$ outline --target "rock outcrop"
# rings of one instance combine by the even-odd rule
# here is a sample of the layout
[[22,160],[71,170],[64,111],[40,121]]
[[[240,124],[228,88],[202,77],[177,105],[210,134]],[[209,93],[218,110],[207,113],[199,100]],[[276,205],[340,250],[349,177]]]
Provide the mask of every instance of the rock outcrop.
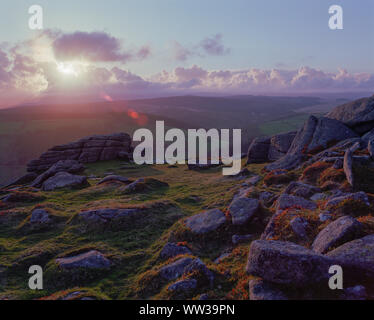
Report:
[[374,95],[367,98],[363,98],[355,101],[344,104],[335,108],[329,113],[328,113],[327,117],[338,120],[343,122],[354,130],[359,134],[363,134],[373,129],[374,123]]
[[118,159],[120,154],[127,153],[131,154],[132,150],[131,145],[132,141],[131,137],[125,133],[117,133],[119,134],[105,135],[98,135],[90,136],[68,144],[53,147],[41,155],[39,159],[33,160],[28,164],[28,172],[43,172],[47,170],[56,163],[61,160],[76,160],[82,163],[91,163],[99,161]]
[[292,143],[286,155],[273,163],[270,164],[265,168],[270,171],[278,169],[284,169],[289,170],[298,167],[306,158],[307,154],[311,153],[315,153],[328,147],[332,144],[351,138],[357,137],[359,135],[341,122],[336,120],[323,117],[317,118],[311,115],[304,125],[304,127],[299,130]]
[[289,132],[287,133],[280,134],[270,137],[262,137],[254,139],[249,147],[247,154],[247,164],[254,163],[262,163],[270,161],[274,161],[279,159],[285,155],[288,151],[296,135],[296,132]]

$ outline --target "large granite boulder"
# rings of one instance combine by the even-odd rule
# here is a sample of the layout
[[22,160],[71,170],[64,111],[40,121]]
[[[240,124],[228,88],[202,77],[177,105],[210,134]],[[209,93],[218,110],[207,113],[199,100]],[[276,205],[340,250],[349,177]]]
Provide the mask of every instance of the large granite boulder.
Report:
[[333,250],[327,253],[327,256],[337,261],[337,264],[341,265],[345,271],[346,271],[354,277],[364,278],[371,282],[371,285],[373,285],[374,273],[374,235],[368,235],[368,236],[352,241],[348,242]]
[[89,185],[87,181],[87,177],[85,176],[72,175],[72,174],[65,172],[60,172],[55,175],[49,178],[43,183],[42,188],[43,191],[53,191],[58,189],[67,188],[75,189],[82,188],[89,186]]
[[104,135],[98,135],[90,136],[74,142],[67,144],[53,147],[41,155],[39,159],[33,160],[28,164],[28,172],[43,172],[47,170],[56,163],[61,160],[76,160],[82,163],[90,163],[105,160],[114,160],[118,158],[120,153],[124,152],[128,153],[132,150],[131,146],[132,140],[128,134],[124,133],[116,133],[118,134]]
[[334,264],[332,259],[316,253],[306,248],[290,242],[276,241],[257,240],[252,242],[249,253],[246,271],[249,274],[260,277],[266,281],[297,287],[303,287],[313,285],[317,285],[328,280],[329,276],[329,267]]
[[313,250],[318,253],[324,254],[330,250],[341,245],[346,242],[353,240],[357,238],[361,235],[362,231],[362,224],[355,219],[349,216],[344,216],[327,225],[317,236],[312,245]]
[[341,122],[336,120],[324,117],[318,118],[311,115],[302,128],[297,133],[286,155],[273,163],[270,164],[265,168],[270,171],[278,169],[284,169],[289,170],[298,167],[306,158],[307,154],[316,152],[327,148],[332,144],[351,138],[358,137],[357,133],[352,130]]
[[336,107],[329,113],[328,113],[327,117],[338,120],[344,122],[348,126],[355,130],[358,134],[363,134],[373,129],[374,125],[374,94],[373,96],[356,100]]
[[194,233],[199,234],[205,234],[214,231],[218,229],[226,223],[226,216],[221,210],[217,209],[212,209],[201,213],[187,218],[185,223],[188,228]]

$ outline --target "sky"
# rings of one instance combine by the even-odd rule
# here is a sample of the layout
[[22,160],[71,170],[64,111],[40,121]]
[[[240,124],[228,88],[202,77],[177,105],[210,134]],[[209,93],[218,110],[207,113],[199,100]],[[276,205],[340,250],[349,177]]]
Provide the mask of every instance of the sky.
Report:
[[[0,93],[3,98],[0,106],[17,104],[42,98],[69,95],[113,99],[201,93],[220,94],[299,94],[317,92],[373,91],[374,85],[374,20],[374,1],[370,0],[282,0],[83,0],[79,1],[25,0],[3,0],[1,4],[0,35]],[[43,8],[43,30],[30,30],[28,23],[30,16],[27,9],[36,3]],[[340,5],[343,9],[343,30],[330,30],[328,24],[330,16],[328,10],[331,5]]]

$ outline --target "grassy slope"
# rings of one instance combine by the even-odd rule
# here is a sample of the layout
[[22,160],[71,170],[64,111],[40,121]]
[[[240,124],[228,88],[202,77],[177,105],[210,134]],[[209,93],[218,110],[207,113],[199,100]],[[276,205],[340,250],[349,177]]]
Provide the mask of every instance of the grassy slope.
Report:
[[[235,191],[240,185],[238,181],[222,176],[220,167],[202,172],[189,171],[182,165],[172,169],[166,165],[135,168],[116,161],[89,165],[86,174],[101,177],[110,172],[133,178],[144,177],[152,177],[168,183],[169,187],[142,194],[124,195],[118,193],[116,188],[107,187],[101,188],[95,187],[95,180],[90,180],[92,187],[78,191],[64,191],[44,193],[47,198],[41,205],[48,208],[62,221],[47,230],[28,232],[21,228],[26,224],[32,210],[36,204],[25,204],[13,210],[12,224],[0,225],[0,266],[8,266],[11,271],[6,286],[0,288],[1,296],[13,298],[33,298],[52,294],[61,289],[71,289],[72,284],[68,283],[57,287],[53,285],[53,258],[89,248],[96,248],[120,261],[120,265],[108,274],[85,284],[96,296],[115,299],[126,299],[137,298],[138,282],[145,272],[154,266],[159,251],[166,242],[171,233],[180,228],[180,223],[176,222],[175,215],[182,217],[191,215],[212,207],[225,208],[229,203]],[[84,209],[103,206],[124,206],[158,202],[161,201],[170,201],[178,207],[167,212],[158,212],[156,218],[150,224],[146,220],[143,225],[122,231],[83,232],[73,222],[74,215]],[[239,273],[230,280],[225,280],[220,289],[213,294],[224,297],[233,287],[238,279],[243,277],[245,258],[248,246],[244,245],[236,249],[238,256],[234,255],[228,263],[232,263],[231,269]],[[27,288],[28,277],[27,268],[32,264],[41,264],[45,270],[45,291],[33,292]],[[200,256],[209,266],[225,247],[212,245],[208,248],[198,250]],[[249,169],[259,172],[261,165],[254,165]],[[151,293],[145,298],[153,298]]]

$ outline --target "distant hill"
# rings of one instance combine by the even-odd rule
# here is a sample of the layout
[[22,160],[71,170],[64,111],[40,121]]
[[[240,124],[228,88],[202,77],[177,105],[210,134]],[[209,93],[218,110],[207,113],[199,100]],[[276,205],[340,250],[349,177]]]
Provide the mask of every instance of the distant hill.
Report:
[[23,172],[26,163],[54,145],[66,143],[93,134],[107,134],[115,132],[127,132],[131,135],[138,127],[146,127],[152,129],[156,120],[164,120],[167,126],[184,129],[191,128],[242,128],[242,134],[243,151],[247,148],[252,138],[259,135],[277,133],[284,131],[297,129],[305,119],[304,108],[311,108],[308,113],[312,113],[315,108],[326,103],[326,99],[315,97],[280,97],[243,95],[224,97],[180,96],[148,99],[128,100],[108,102],[97,102],[69,104],[64,104],[62,100],[52,104],[26,105],[0,110],[0,186]]

